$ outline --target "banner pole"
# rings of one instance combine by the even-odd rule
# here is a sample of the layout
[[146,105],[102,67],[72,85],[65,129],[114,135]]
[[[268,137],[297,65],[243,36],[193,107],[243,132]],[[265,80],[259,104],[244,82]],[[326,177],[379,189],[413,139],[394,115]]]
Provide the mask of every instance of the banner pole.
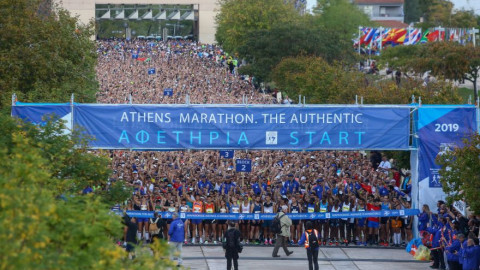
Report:
[[70,107],[71,105],[71,131],[73,135],[74,129],[74,93],[72,93],[71,96]]

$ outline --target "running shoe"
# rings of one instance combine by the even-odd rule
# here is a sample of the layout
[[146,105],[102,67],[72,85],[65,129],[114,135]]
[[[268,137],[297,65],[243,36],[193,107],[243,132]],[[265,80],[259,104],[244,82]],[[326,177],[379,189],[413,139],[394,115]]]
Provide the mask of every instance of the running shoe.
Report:
[[191,243],[194,244],[195,244],[195,238],[193,236]]
[[339,246],[339,241],[335,241],[336,246]]
[[185,239],[184,244],[187,245],[188,243],[187,239],[186,241]]
[[269,241],[269,245],[273,245],[273,242],[271,238]]
[[295,244],[294,240],[291,240],[290,243],[290,245],[294,245]]
[[264,245],[268,245],[268,240],[265,240],[264,243]]
[[205,244],[209,244],[208,240],[207,240],[203,243]]
[[218,241],[213,241],[213,245],[214,243],[216,246],[217,242]]

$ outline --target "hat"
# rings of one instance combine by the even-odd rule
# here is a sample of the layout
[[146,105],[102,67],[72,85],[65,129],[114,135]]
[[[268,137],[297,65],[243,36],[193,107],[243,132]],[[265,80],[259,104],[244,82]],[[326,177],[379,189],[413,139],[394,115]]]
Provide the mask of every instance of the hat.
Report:
[[319,178],[318,180],[317,178],[317,182],[323,182],[323,178]]
[[303,176],[302,175],[301,180],[306,180],[306,178],[307,177]]
[[288,177],[293,177],[294,175],[290,173],[289,175],[288,173]]
[[283,211],[284,211],[288,210],[288,206],[286,205],[282,205],[282,207],[281,207]]

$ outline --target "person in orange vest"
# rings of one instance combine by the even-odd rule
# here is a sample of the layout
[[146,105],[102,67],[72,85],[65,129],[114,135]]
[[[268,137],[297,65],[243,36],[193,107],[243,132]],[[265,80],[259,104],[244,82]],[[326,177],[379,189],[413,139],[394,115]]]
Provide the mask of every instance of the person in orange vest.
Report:
[[319,241],[319,235],[317,230],[313,229],[313,225],[311,221],[307,221],[305,224],[305,231],[297,245],[304,245],[306,250],[309,264],[309,270],[319,270],[318,260],[319,246],[320,246]]

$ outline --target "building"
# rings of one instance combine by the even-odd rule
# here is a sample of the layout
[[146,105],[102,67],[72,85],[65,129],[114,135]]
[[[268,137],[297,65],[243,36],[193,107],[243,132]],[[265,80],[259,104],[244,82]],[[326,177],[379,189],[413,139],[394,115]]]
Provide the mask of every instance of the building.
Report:
[[[137,20],[150,19],[150,20],[170,18],[171,19],[189,17],[192,13],[196,24],[196,33],[200,42],[207,43],[214,43],[216,30],[215,19],[217,7],[217,0],[127,0],[63,0],[58,2],[73,15],[78,15],[81,22],[86,23],[92,20],[99,19],[126,20]],[[189,11],[177,11],[169,9],[165,13],[161,12],[157,13],[141,9],[147,5],[168,5],[171,7],[176,5],[191,6],[192,8],[191,13],[186,13]],[[104,11],[100,12],[98,7],[106,5],[112,6],[127,5],[133,5],[138,6],[138,10],[133,12],[129,15],[124,15],[118,10],[106,12]]]
[[372,21],[376,21],[381,25],[387,27],[405,27],[407,24],[404,23],[404,0],[352,0],[356,5],[369,16]]

